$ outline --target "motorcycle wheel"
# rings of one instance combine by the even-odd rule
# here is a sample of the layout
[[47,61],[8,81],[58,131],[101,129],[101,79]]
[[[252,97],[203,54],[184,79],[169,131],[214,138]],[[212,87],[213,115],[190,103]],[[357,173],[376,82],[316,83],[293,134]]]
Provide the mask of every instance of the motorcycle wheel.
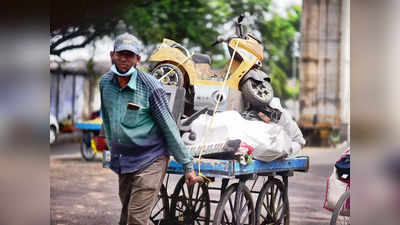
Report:
[[[162,63],[157,66],[151,71],[151,75],[153,75],[156,79],[160,80],[163,84],[168,85],[174,86],[183,87],[184,83],[184,77],[182,72],[179,68],[172,64],[166,63]],[[168,75],[165,74],[169,73],[168,74]]]
[[247,100],[252,106],[256,106],[260,107],[265,106],[269,104],[273,97],[273,89],[270,83],[267,81],[260,82],[250,78],[250,79],[246,80],[244,84],[241,87],[241,91],[245,100]]

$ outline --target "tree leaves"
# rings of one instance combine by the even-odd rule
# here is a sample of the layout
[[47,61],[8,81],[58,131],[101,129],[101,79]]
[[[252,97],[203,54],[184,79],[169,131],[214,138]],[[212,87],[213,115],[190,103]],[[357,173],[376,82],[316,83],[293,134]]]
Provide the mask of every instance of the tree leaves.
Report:
[[[300,29],[301,6],[293,6],[288,9],[287,18],[277,15],[269,12],[271,0],[233,0],[229,1],[221,0],[141,0],[125,1],[119,5],[118,10],[113,17],[102,16],[102,10],[98,15],[94,12],[86,13],[92,16],[74,23],[67,22],[65,27],[56,23],[58,29],[51,29],[50,46],[50,54],[57,55],[74,48],[82,47],[96,39],[106,35],[112,35],[128,31],[140,39],[144,45],[154,45],[161,42],[163,38],[169,38],[190,48],[195,47],[200,47],[202,53],[213,55],[223,55],[223,48],[210,46],[223,31],[222,27],[229,22],[233,22],[239,15],[245,13],[253,18],[247,26],[247,30],[260,34],[267,57],[263,58],[264,71],[271,71],[275,94],[283,98],[288,98],[295,95],[289,93],[289,89],[285,87],[288,75],[292,73],[292,47],[295,40],[294,36]],[[74,45],[66,45],[65,42],[77,36],[83,37],[82,43]],[[103,7],[115,8],[112,2],[102,2]],[[223,63],[227,59],[218,59],[217,65]],[[120,22],[120,18],[126,26],[119,28]],[[57,12],[52,12],[52,18],[57,18]],[[91,0],[85,0],[87,6]],[[84,9],[89,10],[90,6]],[[77,21],[72,18],[71,21]]]

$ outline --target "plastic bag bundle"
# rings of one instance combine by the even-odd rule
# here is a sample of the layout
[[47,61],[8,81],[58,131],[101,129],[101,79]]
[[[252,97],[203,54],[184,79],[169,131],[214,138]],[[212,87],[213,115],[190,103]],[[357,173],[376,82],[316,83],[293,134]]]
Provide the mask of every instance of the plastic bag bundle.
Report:
[[305,143],[305,139],[304,139],[301,131],[297,124],[293,119],[288,111],[282,108],[279,98],[274,97],[271,101],[270,104],[271,107],[279,109],[282,113],[281,117],[278,123],[285,131],[288,135],[293,141],[299,143],[297,144],[304,145]]
[[[274,123],[267,123],[260,121],[251,121],[243,119],[239,113],[235,111],[224,111],[216,114],[213,123],[212,127],[208,130],[207,143],[216,143],[229,140],[239,139],[245,142],[254,148],[253,156],[256,159],[264,161],[269,161],[288,156],[293,156],[301,151],[301,141],[304,141],[300,131],[300,135],[298,134],[296,129],[285,129],[282,125]],[[206,134],[207,127],[212,117],[204,113],[191,124],[191,131],[196,134],[197,139],[193,141],[192,144],[201,144]],[[294,141],[288,134],[287,130],[294,131],[290,134],[294,137]],[[284,122],[291,125],[290,122]]]

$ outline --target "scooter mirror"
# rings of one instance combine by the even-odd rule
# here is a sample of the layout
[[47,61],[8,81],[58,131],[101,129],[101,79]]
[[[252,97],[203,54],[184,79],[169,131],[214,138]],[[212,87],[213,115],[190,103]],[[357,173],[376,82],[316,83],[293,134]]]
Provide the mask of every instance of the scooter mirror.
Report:
[[218,40],[217,40],[211,44],[211,47],[213,47],[217,45],[218,44]]

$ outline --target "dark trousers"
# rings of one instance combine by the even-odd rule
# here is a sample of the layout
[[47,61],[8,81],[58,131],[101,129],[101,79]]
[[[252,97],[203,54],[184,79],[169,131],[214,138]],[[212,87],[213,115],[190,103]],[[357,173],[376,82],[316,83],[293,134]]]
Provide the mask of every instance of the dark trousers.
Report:
[[162,183],[166,173],[169,161],[169,157],[165,156],[161,156],[157,160],[147,167],[138,171],[133,173],[123,174],[119,174],[119,196],[122,204],[122,208],[120,220],[120,225],[148,225],[151,212],[156,200]]

